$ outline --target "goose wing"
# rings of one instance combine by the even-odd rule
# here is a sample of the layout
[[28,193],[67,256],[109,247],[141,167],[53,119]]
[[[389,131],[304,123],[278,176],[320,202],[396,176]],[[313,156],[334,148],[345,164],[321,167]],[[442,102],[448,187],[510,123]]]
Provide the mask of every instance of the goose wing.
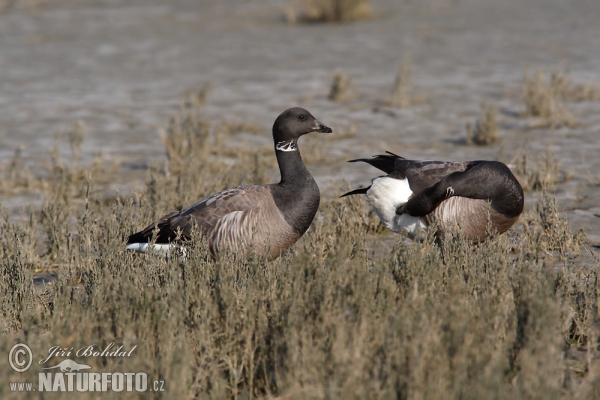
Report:
[[445,161],[425,161],[399,160],[396,163],[397,172],[401,173],[408,179],[409,185],[413,193],[418,193],[425,189],[434,185],[445,177],[455,172],[461,172],[467,170],[471,162]]
[[158,222],[147,227],[142,231],[129,237],[128,243],[138,242],[141,237],[146,242],[150,240],[155,232],[157,233],[156,243],[167,243],[178,239],[187,240],[191,239],[193,229],[197,227],[201,229],[208,239],[211,252],[216,254],[221,243],[226,240],[235,243],[240,240],[247,239],[255,228],[261,212],[269,202],[273,203],[268,186],[241,186],[222,191],[200,201],[180,212],[175,212],[165,215]]
[[365,162],[377,168],[398,179],[408,178],[409,185],[413,193],[417,193],[428,187],[433,185],[451,173],[459,171],[462,172],[468,168],[471,162],[448,161],[430,161],[408,160],[401,156],[390,152],[385,152],[388,154],[376,155],[371,158],[356,159],[348,162]]

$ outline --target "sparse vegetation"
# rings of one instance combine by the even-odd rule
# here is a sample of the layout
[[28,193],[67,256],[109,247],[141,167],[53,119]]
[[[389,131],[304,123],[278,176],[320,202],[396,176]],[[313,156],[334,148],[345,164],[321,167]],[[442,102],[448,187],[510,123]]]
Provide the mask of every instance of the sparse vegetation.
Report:
[[410,105],[410,97],[409,90],[411,85],[412,73],[411,65],[408,57],[402,61],[397,73],[393,87],[392,91],[392,95],[390,105],[396,107],[405,107]]
[[371,18],[373,14],[372,6],[369,0],[296,0],[288,3],[286,7],[286,18],[289,23],[339,22],[344,22],[353,21]]
[[0,188],[1,194],[16,194],[22,191],[30,190],[39,185],[39,182],[31,172],[30,168],[25,163],[22,156],[23,148],[21,145],[20,147],[16,149],[12,158],[1,168]]
[[568,181],[571,177],[571,172],[562,170],[560,164],[549,150],[543,154],[533,157],[527,143],[522,150],[518,149],[514,157],[509,163],[513,172],[521,184],[524,191],[538,190],[543,189],[549,189],[560,183]]
[[523,218],[526,229],[526,236],[528,236],[524,250],[528,254],[533,254],[537,257],[545,255],[552,255],[557,252],[560,257],[564,257],[569,255],[578,254],[580,248],[583,243],[585,237],[584,233],[580,231],[573,235],[568,225],[567,220],[559,215],[557,201],[547,190],[543,190],[541,196],[535,204],[534,209],[532,213],[527,213]]
[[[215,139],[216,126],[195,110],[186,110],[183,115],[172,119],[164,135],[168,165],[152,167],[146,191],[105,201],[94,188],[95,181],[66,178],[85,175],[85,166],[67,164],[53,170],[53,188],[43,209],[12,220],[5,216],[0,222],[0,281],[3,337],[0,350],[6,354],[15,341],[27,343],[35,355],[47,355],[49,347],[117,343],[137,350],[127,359],[85,358],[94,371],[144,371],[153,379],[165,380],[168,398],[349,398],[487,398],[499,395],[514,398],[593,398],[600,384],[594,368],[598,365],[596,324],[599,295],[597,270],[573,262],[582,241],[558,215],[555,201],[545,193],[533,211],[523,218],[523,227],[476,247],[458,239],[444,247],[444,259],[431,241],[405,243],[400,235],[381,235],[379,222],[361,198],[323,199],[318,216],[309,231],[285,257],[269,263],[256,259],[240,259],[231,253],[212,263],[201,241],[188,247],[187,260],[130,254],[123,249],[125,236],[165,213],[224,187],[263,180],[264,167],[255,167],[257,149],[238,148],[234,158],[228,158],[227,142]],[[53,266],[59,275],[49,288],[33,285],[33,272],[41,266]],[[8,381],[36,381],[39,365],[20,375],[1,362],[0,369]],[[573,351],[586,352],[584,364],[571,355]],[[552,255],[563,257],[559,268],[552,268]],[[272,148],[264,149],[269,164],[273,162]],[[11,396],[5,384],[0,390],[3,399]],[[349,127],[337,135],[353,135],[353,128]],[[122,393],[123,397],[138,397],[137,393]]]
[[564,100],[568,102],[593,101],[600,101],[600,85],[591,83],[581,85],[575,84],[572,82],[567,73],[562,73],[558,68],[551,73],[551,85],[559,96]]
[[552,127],[567,126],[571,125],[574,119],[565,102],[565,91],[568,86],[564,79],[558,79],[559,75],[555,74],[552,78],[547,79],[543,70],[537,70],[532,76],[526,72],[523,88],[523,93],[525,105],[524,116],[540,118],[544,124]]
[[412,69],[410,61],[410,57],[406,56],[402,60],[398,69],[392,89],[391,97],[388,103],[389,106],[401,108],[423,103],[427,101],[426,96],[414,94],[411,87],[412,85]]
[[341,70],[335,72],[328,97],[332,101],[340,102],[352,100],[356,97],[356,94],[352,87],[350,77]]
[[183,105],[184,108],[196,108],[202,106],[206,104],[212,93],[213,89],[213,85],[209,83],[203,86],[199,89],[187,91]]
[[481,116],[476,121],[473,128],[472,124],[467,122],[466,128],[467,144],[486,145],[496,142],[498,139],[498,125],[496,121],[497,109],[496,105],[489,105],[484,101],[481,106]]

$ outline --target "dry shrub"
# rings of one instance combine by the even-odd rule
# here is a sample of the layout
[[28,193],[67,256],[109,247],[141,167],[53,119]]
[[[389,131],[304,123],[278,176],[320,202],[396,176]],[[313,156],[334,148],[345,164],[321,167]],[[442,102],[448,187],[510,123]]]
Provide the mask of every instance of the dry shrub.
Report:
[[571,172],[561,170],[559,162],[554,158],[553,153],[549,150],[543,154],[539,155],[534,158],[530,153],[529,145],[526,144],[522,152],[519,148],[511,161],[510,160],[511,169],[519,181],[524,191],[539,190],[543,188],[549,189],[560,183],[568,181],[571,177]]
[[596,172],[595,174],[592,173],[588,170],[586,170],[586,178],[589,184],[593,186],[600,186],[600,172]]
[[71,164],[75,166],[80,157],[81,153],[81,148],[85,138],[86,134],[85,127],[83,121],[79,120],[75,122],[75,123],[72,129],[67,133],[68,137],[69,144],[71,151]]
[[[287,256],[269,263],[256,259],[238,259],[234,253],[212,263],[203,244],[189,245],[187,261],[125,253],[122,238],[132,231],[136,211],[148,216],[149,205],[117,201],[107,207],[89,208],[77,218],[77,232],[52,287],[51,313],[32,286],[29,267],[18,262],[19,257],[3,256],[3,323],[14,332],[0,343],[0,351],[8,350],[15,339],[29,344],[35,354],[46,354],[51,346],[119,343],[130,349],[137,344],[134,357],[121,360],[86,358],[93,371],[110,372],[122,369],[146,372],[155,379],[165,379],[168,397],[318,397],[485,398],[501,392],[513,397],[567,398],[580,386],[564,387],[567,366],[563,357],[565,339],[586,342],[593,315],[585,312],[598,300],[597,293],[587,288],[588,297],[573,304],[579,280],[592,281],[593,270],[571,266],[571,274],[557,273],[512,254],[510,241],[504,236],[475,248],[460,239],[444,247],[444,261],[432,243],[398,244],[394,250],[375,255],[369,248],[368,224],[360,216],[361,200],[340,199],[325,201],[311,229]],[[30,228],[9,225],[17,234],[7,236],[6,247],[17,249],[16,236],[24,236]],[[14,374],[5,362],[0,369],[11,380]],[[38,365],[20,378],[34,380]],[[83,277],[78,285],[73,285],[73,276]],[[578,305],[567,315],[561,310]]]
[[582,231],[573,234],[566,219],[559,214],[556,198],[550,194],[547,190],[543,190],[541,196],[536,203],[532,213],[527,213],[523,218],[526,235],[524,250],[526,254],[533,255],[537,258],[558,253],[560,257],[579,254],[580,248],[583,243],[585,236]]
[[[50,199],[45,208],[48,216],[42,225],[37,209],[17,220],[1,219],[0,263],[1,323],[6,333],[0,340],[0,352],[6,354],[15,342],[27,343],[39,359],[56,345],[78,348],[96,343],[102,349],[112,342],[127,349],[137,346],[132,357],[117,359],[105,357],[74,358],[91,366],[93,372],[139,371],[166,383],[167,398],[591,398],[597,385],[593,370],[572,362],[565,355],[571,350],[595,349],[599,342],[595,329],[599,289],[596,269],[564,259],[561,268],[548,268],[548,252],[572,251],[577,241],[561,247],[571,236],[549,200],[535,208],[539,216],[521,231],[515,230],[475,247],[458,238],[445,244],[443,256],[430,239],[417,244],[393,235],[394,246],[387,246],[375,216],[360,197],[323,199],[319,213],[308,232],[286,255],[272,262],[230,253],[212,263],[202,239],[189,243],[186,260],[128,253],[124,248],[125,237],[174,205],[196,200],[203,194],[257,178],[247,164],[252,151],[240,149],[240,158],[227,163],[218,159],[229,150],[222,145],[206,150],[202,143],[182,144],[190,136],[183,134],[166,141],[180,160],[188,157],[188,146],[207,154],[212,166],[182,162],[177,176],[165,168],[153,168],[146,192],[104,202],[92,183],[53,177],[65,186],[55,193],[68,198]],[[33,285],[33,269],[57,261],[57,279],[48,287]],[[5,380],[37,382],[41,366],[36,363],[26,373],[16,374],[5,361],[0,367]],[[1,398],[14,398],[7,385],[0,385]],[[591,367],[598,359],[597,352],[590,350],[586,356]],[[82,192],[84,208],[71,206]],[[139,392],[123,392],[119,397],[138,398]],[[77,393],[79,398],[97,398],[97,393]],[[334,191],[341,193],[349,186],[342,182]],[[39,248],[52,247],[57,258]],[[72,228],[65,232],[65,220],[70,218]],[[516,244],[524,250],[515,253]]]
[[199,114],[194,111],[182,116],[175,116],[170,119],[169,124],[165,132],[161,134],[163,138],[163,142],[165,146],[169,170],[173,175],[178,175],[185,170],[192,164],[193,167],[202,167],[209,154],[212,146],[211,123],[201,118]]
[[474,127],[469,123],[467,123],[466,128],[467,144],[486,145],[494,143],[498,140],[498,125],[496,121],[497,108],[494,104],[489,105],[484,101],[481,106],[481,115],[478,120],[476,120]]
[[286,9],[286,18],[289,23],[339,22],[344,22],[361,20],[371,18],[373,14],[372,6],[369,0],[296,0],[287,4]]
[[575,84],[572,82],[567,73],[563,73],[557,69],[551,73],[551,85],[556,93],[565,101],[570,102],[593,101],[600,101],[600,87],[598,84],[590,83],[581,85]]
[[524,117],[536,117],[544,120],[544,125],[548,125],[553,127],[568,126],[572,125],[573,121],[573,116],[566,106],[564,98],[564,83],[559,79],[547,79],[543,70],[539,69],[531,77],[529,73],[526,73],[523,88],[523,93],[525,105]]
[[341,70],[335,72],[328,97],[329,100],[337,102],[342,102],[352,100],[356,98],[356,94],[352,88],[350,77]]
[[398,69],[392,89],[392,93],[391,98],[388,102],[388,106],[401,108],[421,104],[427,101],[426,96],[413,93],[411,88],[412,84],[412,69],[409,56],[403,58]]
[[206,104],[212,93],[213,89],[213,85],[209,83],[203,86],[202,88],[188,91],[185,97],[183,104],[183,108],[192,109],[200,107]]
[[[85,138],[85,127],[81,121],[76,121],[71,129],[64,133],[58,133],[54,139],[54,143],[49,152],[50,162],[45,164],[42,168],[37,167],[38,175],[32,173],[30,166],[25,163],[22,156],[24,147],[20,146],[15,152],[14,156],[0,169],[0,193],[7,195],[35,192],[47,193],[51,195],[58,190],[66,189],[71,190],[77,190],[76,198],[82,196],[81,186],[91,178],[96,182],[107,184],[114,181],[114,176],[120,168],[120,159],[106,159],[102,153],[95,154],[91,162],[86,165],[81,165],[81,148]],[[71,150],[70,159],[68,163],[59,151],[60,143],[66,135]],[[71,196],[75,194],[67,194]]]
[[26,165],[23,159],[22,154],[24,147],[20,146],[15,151],[13,156],[0,170],[0,193],[5,195],[12,194],[12,195],[40,188],[41,184],[40,180],[33,175],[28,165]]
[[[168,212],[185,207],[215,192],[231,187],[246,184],[263,184],[269,181],[269,170],[276,167],[276,163],[271,145],[260,148],[245,146],[238,139],[232,140],[237,133],[254,133],[269,134],[255,124],[246,121],[230,120],[212,120],[203,115],[200,107],[190,109],[185,109],[181,113],[170,118],[168,128],[161,133],[166,150],[167,164],[153,164],[150,169],[150,179],[144,196],[153,206],[153,211],[141,224],[148,223]],[[173,193],[173,196],[164,196],[165,192]]]
[[393,87],[390,105],[394,107],[406,107],[410,105],[410,94],[409,94],[412,76],[412,69],[408,57],[402,61],[397,73]]

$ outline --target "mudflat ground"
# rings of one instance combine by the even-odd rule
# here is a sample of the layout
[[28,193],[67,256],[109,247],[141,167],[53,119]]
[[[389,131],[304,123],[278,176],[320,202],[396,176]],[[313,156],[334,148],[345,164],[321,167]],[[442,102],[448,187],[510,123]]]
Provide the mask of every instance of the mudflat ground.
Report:
[[[81,153],[85,162],[101,152],[106,159],[118,160],[120,167],[108,192],[120,186],[122,192],[142,187],[147,178],[146,166],[166,158],[159,132],[179,109],[188,92],[211,84],[213,89],[202,111],[211,118],[245,121],[263,128],[263,132],[240,136],[240,143],[270,144],[270,124],[283,109],[300,104],[326,124],[342,130],[353,124],[357,133],[338,140],[324,140],[321,149],[328,156],[309,166],[327,197],[332,180],[343,177],[353,185],[366,185],[376,172],[366,165],[346,164],[343,160],[375,154],[388,150],[414,159],[511,159],[517,149],[527,148],[532,158],[550,152],[570,179],[554,188],[559,205],[574,229],[583,228],[592,247],[600,244],[600,101],[584,101],[567,104],[575,119],[571,126],[549,127],[518,115],[524,110],[522,87],[526,71],[561,69],[575,85],[600,83],[600,2],[592,0],[420,1],[372,1],[375,18],[347,24],[288,24],[284,17],[285,1],[126,1],[60,1],[2,2],[0,26],[0,164],[6,164],[21,145],[24,160],[36,175],[43,176],[57,132],[67,132],[78,119],[83,122],[86,134]],[[482,100],[498,105],[499,142],[486,146],[465,146],[465,124],[479,117]],[[412,73],[410,91],[421,100],[402,108],[386,107],[399,65],[409,59]],[[327,97],[335,70],[341,70],[350,77],[357,97],[349,102],[331,102]],[[16,214],[23,205],[38,204],[44,199],[38,192],[2,197],[2,204]],[[533,191],[527,198],[529,208],[538,193]],[[63,139],[61,150],[67,155],[69,146]]]

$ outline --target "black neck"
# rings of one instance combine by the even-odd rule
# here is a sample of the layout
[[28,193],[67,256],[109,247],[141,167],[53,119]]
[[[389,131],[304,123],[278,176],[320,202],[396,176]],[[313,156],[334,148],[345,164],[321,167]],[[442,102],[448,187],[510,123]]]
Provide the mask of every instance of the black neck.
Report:
[[310,173],[304,164],[299,150],[296,143],[294,141],[292,144],[295,150],[291,151],[286,151],[278,150],[276,145],[276,156],[279,167],[281,177],[280,186],[285,186],[300,187],[306,184],[306,183],[315,182]]
[[310,225],[318,209],[320,198],[320,194],[319,189],[313,177],[303,163],[300,153],[296,146],[296,150],[292,151],[287,151],[277,150],[276,144],[276,155],[280,170],[281,176],[281,180],[279,184],[272,186],[272,192],[276,205],[280,209],[289,225],[299,234],[303,234]]

